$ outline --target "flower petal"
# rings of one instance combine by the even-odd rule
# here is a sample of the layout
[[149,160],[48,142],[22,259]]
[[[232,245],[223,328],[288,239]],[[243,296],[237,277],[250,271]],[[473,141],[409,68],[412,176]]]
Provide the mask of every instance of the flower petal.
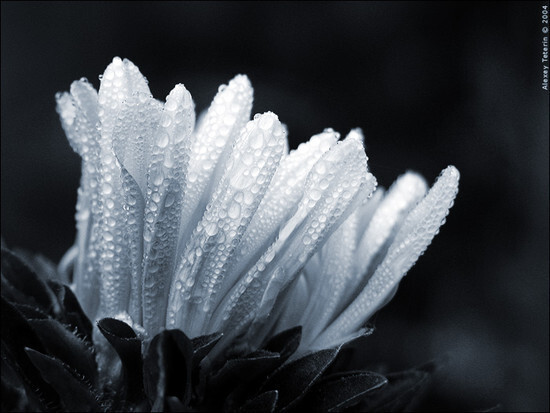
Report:
[[146,79],[132,62],[127,59],[123,60],[116,56],[106,69],[102,77],[98,96],[99,102],[99,117],[101,121],[102,129],[102,140],[106,140],[106,147],[110,147],[113,129],[119,112],[123,106],[123,102],[131,98],[133,93],[142,93],[147,96],[151,95]]
[[66,93],[57,95],[57,110],[60,115],[63,128],[72,147],[82,158],[82,173],[76,209],[77,240],[78,254],[74,269],[74,282],[77,293],[82,299],[82,306],[88,314],[95,314],[99,303],[99,290],[98,251],[96,242],[99,222],[98,197],[98,186],[100,165],[99,144],[100,133],[98,127],[98,96],[94,88],[84,78],[71,84],[71,94]]
[[[366,193],[370,194],[375,187],[375,179],[367,170],[367,159],[363,150],[362,135],[354,131],[345,139],[322,156],[308,176],[305,193],[295,213],[280,231],[279,238],[267,250],[259,261],[239,282],[225,298],[214,315],[210,328],[214,330],[222,328],[230,333],[222,340],[230,340],[255,318],[258,325],[264,324],[280,292],[286,288],[295,278],[316,249],[363,200],[362,196]],[[365,186],[369,190],[361,191]]]
[[140,188],[144,197],[146,196],[147,180],[146,172],[150,161],[153,145],[153,141],[157,133],[162,109],[162,105],[150,95],[140,92],[135,92],[122,103],[116,119],[112,137],[112,143],[114,152],[120,162],[132,176]]
[[326,329],[316,341],[315,346],[324,348],[331,347],[340,343],[340,338],[358,329],[379,307],[385,299],[428,246],[443,224],[458,191],[459,172],[455,167],[449,166],[442,173],[427,195],[414,209],[407,218],[397,234],[384,259],[364,289],[348,308]]
[[150,334],[154,334],[164,326],[170,281],[169,277],[175,272],[177,244],[181,222],[181,212],[189,159],[190,136],[194,125],[195,117],[193,101],[189,92],[180,84],[172,90],[166,100],[161,120],[153,142],[149,168],[147,176],[147,197],[145,207],[143,265],[143,325]]
[[207,204],[224,171],[225,162],[230,153],[231,149],[241,130],[249,119],[252,105],[253,90],[248,79],[245,75],[238,75],[226,85],[222,85],[219,90],[206,114],[199,124],[190,149],[190,156],[187,179],[188,183],[183,204],[181,221],[184,225],[180,232],[180,238],[178,242],[178,256],[181,257],[193,230],[202,217]]
[[247,272],[253,264],[257,262],[261,255],[275,240],[281,227],[286,220],[296,209],[303,194],[307,177],[311,169],[324,153],[336,144],[339,135],[330,129],[320,134],[314,136],[306,143],[301,144],[297,149],[283,159],[268,189],[248,227],[242,241],[236,250],[233,265],[224,282],[226,288],[219,293],[225,295],[232,286],[238,281],[238,277]]
[[243,130],[228,160],[225,172],[210,202],[202,219],[195,230],[182,258],[171,287],[167,321],[169,327],[177,326],[193,337],[197,335],[206,333],[207,319],[215,308],[217,296],[234,251],[264,195],[278,165],[283,152],[286,137],[277,116],[270,112],[256,117]]
[[398,178],[394,184],[390,188],[374,214],[359,244],[356,256],[357,260],[357,271],[361,276],[365,275],[370,264],[374,257],[391,238],[392,234],[397,226],[401,223],[406,214],[424,197],[427,191],[427,185],[424,179],[416,173],[408,172]]
[[300,347],[308,348],[313,340],[327,325],[339,309],[340,304],[345,293],[360,275],[353,271],[353,258],[356,253],[354,242],[357,228],[357,214],[354,213],[334,232],[322,248],[316,255],[321,255],[322,267],[309,270],[307,265],[304,272],[313,287],[309,300],[303,308],[300,319],[297,324],[303,326],[303,339]]

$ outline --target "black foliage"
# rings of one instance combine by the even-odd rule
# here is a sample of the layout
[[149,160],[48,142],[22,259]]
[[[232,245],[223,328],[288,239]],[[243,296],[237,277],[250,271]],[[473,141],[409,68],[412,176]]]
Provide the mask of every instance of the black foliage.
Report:
[[96,346],[92,340],[92,325],[69,287],[43,275],[52,271],[37,271],[35,266],[26,265],[20,257],[2,249],[2,274],[1,411],[227,411],[250,412],[301,411],[400,411],[410,409],[429,383],[433,365],[429,364],[420,368],[385,376],[369,371],[350,371],[345,364],[351,351],[371,333],[370,329],[361,337],[338,348],[321,350],[298,357],[294,354],[300,345],[301,327],[295,327],[280,333],[266,341],[261,348],[248,353],[234,349],[227,352],[231,357],[224,360],[212,360],[210,353],[223,335],[217,333],[190,339],[181,330],[165,330],[145,342],[127,323],[109,317],[98,321],[97,328],[114,350],[113,355],[120,360],[120,371],[114,369],[116,377],[105,380],[98,372]]

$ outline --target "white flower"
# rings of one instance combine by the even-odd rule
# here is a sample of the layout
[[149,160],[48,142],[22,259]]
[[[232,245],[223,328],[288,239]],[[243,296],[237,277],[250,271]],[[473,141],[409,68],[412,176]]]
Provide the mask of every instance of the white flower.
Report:
[[150,337],[165,328],[179,328],[191,337],[220,331],[225,334],[220,346],[236,340],[254,346],[278,331],[297,325],[303,325],[302,351],[335,346],[361,333],[364,322],[389,299],[402,278],[436,235],[458,191],[458,170],[448,166],[428,194],[424,179],[413,173],[404,174],[386,193],[376,188],[376,179],[368,172],[361,131],[355,130],[339,142],[339,135],[329,128],[289,153],[285,128],[271,111],[249,119],[252,103],[252,88],[246,76],[240,74],[220,89],[209,109],[196,128],[193,99],[184,86],[178,83],[163,102],[154,99],[143,76],[132,62],[116,57],[103,73],[99,93],[84,79],[72,83],[70,93],[57,94],[58,111],[70,144],[82,158],[82,176],[77,205],[77,240],[63,262],[74,264],[74,289],[88,315],[93,319],[112,317],[124,319]]

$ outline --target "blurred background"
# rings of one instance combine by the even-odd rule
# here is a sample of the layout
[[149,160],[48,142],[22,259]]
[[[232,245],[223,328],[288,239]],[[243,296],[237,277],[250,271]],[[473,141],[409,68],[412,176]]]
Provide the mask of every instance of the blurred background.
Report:
[[549,195],[548,92],[541,89],[542,65],[541,2],[506,3],[342,2],[321,3],[115,2],[1,2],[1,226],[3,238],[10,247],[23,247],[58,261],[75,237],[74,212],[81,162],[68,145],[55,111],[54,93],[68,89],[72,81],[85,76],[98,88],[98,76],[115,55],[131,59],[148,79],[154,96],[162,100],[176,83],[182,82],[192,93],[199,111],[207,107],[220,85],[239,73],[247,73],[255,89],[254,113],[273,110],[288,127],[291,148],[329,126],[345,134],[353,127],[363,128],[370,168],[385,188],[408,169],[420,172],[431,183],[446,165],[455,164],[461,173],[461,189],[448,220],[424,256],[404,279],[394,300],[373,318],[377,331],[365,344],[363,362],[383,364],[388,371],[408,368],[445,355],[449,359],[421,409],[432,410],[483,410],[498,405],[498,410],[548,411],[549,313],[548,199]]

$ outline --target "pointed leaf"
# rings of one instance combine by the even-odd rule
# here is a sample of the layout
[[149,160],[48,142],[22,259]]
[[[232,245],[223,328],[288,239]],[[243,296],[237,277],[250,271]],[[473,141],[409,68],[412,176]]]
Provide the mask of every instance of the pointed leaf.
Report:
[[189,402],[190,396],[192,359],[193,355],[193,345],[190,339],[180,330],[164,330],[153,338],[149,346],[144,363],[144,376],[145,390],[154,411],[167,410],[168,397],[173,396],[177,397],[184,406]]
[[23,304],[17,303],[12,302],[15,308],[22,314],[24,318],[28,320],[37,319],[48,319],[49,316],[37,307],[32,305]]
[[40,279],[18,256],[7,250],[1,249],[1,260],[2,274],[11,285],[18,290],[29,297],[29,300],[33,301],[45,312],[54,315],[59,315],[61,312],[61,308],[57,299],[44,280]]
[[301,340],[302,326],[297,326],[292,328],[285,330],[269,339],[269,340],[263,347],[263,349],[273,352],[279,353],[280,355],[281,362],[286,361],[297,349]]
[[127,384],[127,397],[129,401],[134,402],[139,401],[143,395],[143,383],[142,368],[143,366],[141,354],[141,341],[136,335],[132,328],[122,321],[110,318],[104,318],[98,322],[98,328],[105,337],[114,348],[121,359],[123,369]]
[[356,404],[369,393],[384,386],[387,382],[386,378],[376,373],[365,371],[359,371],[333,375],[322,379],[314,385],[305,397],[299,404],[305,409],[317,411],[340,411]]
[[82,381],[77,378],[70,370],[70,368],[57,359],[43,354],[27,347],[25,350],[32,362],[40,372],[45,381],[49,383],[56,389],[63,404],[68,411],[97,411],[101,409],[98,399],[91,388]]
[[[40,387],[41,395],[36,391],[39,387],[34,383],[27,379],[20,367],[19,367],[9,351],[3,340],[1,341],[1,374],[2,384],[1,411],[45,411],[48,407],[52,407],[58,405],[59,399],[57,395],[49,385],[43,381],[38,371],[35,372],[44,386]],[[53,397],[53,401],[46,398],[50,392]],[[6,390],[9,394],[4,394]]]
[[201,359],[208,354],[209,350],[216,344],[223,335],[223,333],[215,333],[201,336],[191,339],[192,344],[193,348],[193,355],[194,359]]
[[274,412],[277,404],[278,396],[278,392],[279,391],[275,390],[265,392],[246,402],[238,411],[243,413],[247,412]]
[[279,408],[283,410],[290,407],[302,398],[315,382],[319,379],[326,369],[334,360],[338,353],[338,349],[326,349],[310,354],[284,365],[275,372],[266,382],[262,387],[260,391],[275,390],[279,390]]
[[423,368],[413,369],[402,372],[387,375],[388,383],[382,391],[375,394],[371,397],[366,398],[361,407],[369,411],[377,412],[394,411],[410,411],[423,395],[430,383],[431,373],[431,368],[429,364]]
[[212,376],[208,382],[208,391],[212,394],[216,394],[222,397],[232,392],[224,407],[229,410],[233,410],[236,404],[238,405],[245,394],[258,388],[253,384],[259,382],[271,372],[275,370],[281,363],[279,354],[262,350],[258,350],[242,358],[228,360],[222,368],[217,373]]
[[85,339],[88,343],[92,344],[92,323],[84,312],[77,298],[69,286],[52,281],[48,281],[48,285],[57,297],[63,308],[61,320],[64,323],[69,325],[72,329],[76,329],[79,336]]
[[82,375],[91,383],[95,382],[97,374],[97,367],[92,349],[84,342],[77,337],[57,321],[52,319],[45,319],[43,320],[29,320],[29,323],[36,333],[49,355],[57,358],[77,372]]

